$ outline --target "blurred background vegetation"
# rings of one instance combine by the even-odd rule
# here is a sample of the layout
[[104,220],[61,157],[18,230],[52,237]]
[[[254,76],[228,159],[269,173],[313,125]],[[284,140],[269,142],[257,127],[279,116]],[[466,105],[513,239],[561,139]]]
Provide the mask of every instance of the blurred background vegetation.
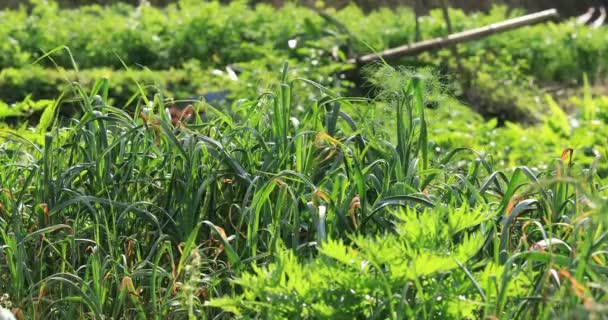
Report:
[[[26,10],[3,10],[0,24],[0,101],[8,105],[24,102],[24,110],[35,109],[29,102],[56,98],[73,81],[90,85],[101,77],[112,79],[112,103],[126,107],[137,87],[132,79],[148,84],[151,92],[159,87],[167,96],[185,98],[227,90],[235,97],[254,96],[263,88],[271,86],[278,67],[288,60],[298,75],[334,87],[335,75],[352,68],[345,59],[417,41],[415,15],[411,7],[396,7],[393,11],[380,5],[414,4],[415,0],[346,1],[342,0],[261,1],[247,0],[228,2],[192,0],[170,1],[151,0],[136,9],[126,3],[137,4],[140,0],[121,1],[113,0],[78,1],[70,0],[26,0],[18,3],[32,6]],[[605,90],[604,82],[608,73],[608,34],[601,28],[589,28],[576,24],[573,18],[561,23],[549,23],[516,30],[459,46],[457,55],[449,49],[398,59],[391,63],[412,67],[429,67],[438,72],[451,93],[488,119],[498,117],[500,126],[506,121],[534,123],[545,108],[542,97],[547,93],[555,93],[566,108],[575,107],[566,97],[569,90],[579,88],[585,75],[591,84]],[[563,7],[562,16],[586,11],[587,1],[563,1],[483,0],[472,1],[452,0],[450,4],[479,10],[494,6],[481,14],[471,14],[464,9],[450,9],[453,32],[469,30],[554,5]],[[449,32],[441,9],[435,8],[420,19],[420,40],[445,36]],[[352,94],[365,94],[368,89],[363,84],[362,77],[353,76],[339,82],[340,91]],[[236,67],[242,81],[233,81],[221,74],[227,66]],[[431,8],[440,4],[440,0],[419,0]],[[1,3],[18,7],[17,1],[6,0]],[[527,9],[510,10],[524,3]],[[132,69],[126,71],[123,61]]]
[[[587,8],[595,2],[591,0],[526,0],[452,0],[448,1],[451,6],[467,10],[476,10],[487,11],[494,5],[504,5],[515,7],[523,8],[530,11],[534,11],[549,8],[557,8],[563,16],[570,16],[582,13]],[[321,4],[332,7],[341,8],[349,4],[355,4],[359,7],[368,10],[380,7],[392,7],[404,5],[410,6],[414,6],[416,0],[356,0],[352,1],[348,0],[304,0],[292,1],[278,0],[249,0],[250,4],[263,3],[269,3],[275,5],[282,5],[287,2],[291,2],[301,5],[315,6]],[[99,4],[104,5],[120,3],[128,3],[136,6],[142,0],[59,0],[58,3],[63,7],[71,7],[89,4]],[[29,1],[17,0],[4,0],[0,2],[0,9],[5,8],[15,8]],[[422,0],[424,11],[429,10],[440,6],[441,0]],[[177,2],[177,0],[148,0],[152,5],[159,6],[165,6],[168,4]],[[224,0],[225,3],[231,2]]]

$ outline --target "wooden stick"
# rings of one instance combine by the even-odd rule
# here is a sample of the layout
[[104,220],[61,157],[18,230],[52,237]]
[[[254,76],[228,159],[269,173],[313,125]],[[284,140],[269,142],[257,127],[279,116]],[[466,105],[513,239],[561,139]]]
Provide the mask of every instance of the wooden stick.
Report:
[[349,59],[347,63],[356,64],[363,64],[377,60],[416,55],[420,53],[442,48],[463,42],[472,41],[495,34],[508,31],[522,27],[539,23],[558,18],[559,16],[557,9],[551,9],[531,14],[482,27],[458,33],[452,34],[446,37],[427,40],[386,50],[379,53],[364,55],[353,59]]

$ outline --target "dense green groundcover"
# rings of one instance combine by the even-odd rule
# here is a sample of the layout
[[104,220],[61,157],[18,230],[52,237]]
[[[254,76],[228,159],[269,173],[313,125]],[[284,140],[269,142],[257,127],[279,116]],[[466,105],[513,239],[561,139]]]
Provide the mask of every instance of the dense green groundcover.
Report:
[[[196,59],[204,66],[220,66],[265,57],[270,50],[286,55],[298,55],[298,51],[290,48],[287,41],[294,39],[304,42],[304,50],[316,46],[321,50],[328,50],[335,45],[348,47],[344,54],[360,54],[413,42],[415,33],[412,11],[408,8],[380,9],[367,14],[353,5],[340,10],[330,9],[319,11],[287,4],[279,9],[263,4],[250,8],[242,1],[233,1],[227,6],[215,1],[204,2],[189,0],[183,0],[164,9],[143,5],[134,10],[128,5],[98,6],[85,6],[69,10],[60,8],[52,1],[32,1],[38,4],[29,15],[25,10],[2,10],[0,38],[4,49],[0,58],[0,67],[24,67],[51,50],[68,45],[80,68],[111,67],[120,69],[124,66],[118,57],[130,63],[153,69],[179,68],[191,59]],[[460,47],[464,56],[481,58],[488,54],[495,55],[500,64],[521,61],[527,72],[542,80],[568,80],[577,74],[597,72],[608,50],[608,38],[602,30],[595,30],[569,23],[551,24],[525,28]],[[487,14],[467,15],[459,10],[450,10],[455,33],[507,19],[507,8],[498,6]],[[421,21],[422,39],[445,36],[447,32],[441,11],[435,10]],[[68,54],[58,54],[50,61],[40,61],[46,65],[73,68],[73,60]],[[522,15],[522,11],[513,11],[511,15]]]
[[[164,110],[161,92],[131,115],[106,104],[108,81],[98,81],[90,93],[74,85],[73,90],[81,94],[81,117],[72,119],[67,126],[58,121],[56,105],[46,108],[35,131],[1,131],[0,159],[4,165],[0,171],[0,292],[9,295],[3,302],[27,318],[66,319],[108,318],[143,319],[221,318],[302,319],[403,318],[571,318],[604,317],[608,307],[607,280],[606,181],[597,175],[599,150],[591,163],[581,164],[582,150],[559,149],[536,151],[531,162],[546,160],[547,167],[518,166],[507,169],[494,161],[493,155],[458,146],[468,141],[451,133],[442,133],[439,110],[450,109],[450,99],[441,100],[435,89],[436,81],[425,72],[399,71],[383,65],[371,78],[378,86],[377,99],[344,98],[312,81],[291,78],[286,67],[275,90],[251,100],[240,100],[229,110],[208,109],[204,123],[198,115],[192,123],[171,122]],[[542,125],[543,134],[579,138],[563,113]],[[597,113],[588,111],[578,119],[583,127],[594,128],[593,122],[606,123]],[[300,107],[294,98],[304,86],[317,93]],[[510,136],[495,137],[502,148],[519,144]],[[438,111],[425,108],[429,100],[440,101]],[[386,121],[386,111],[394,122],[381,127],[377,121]],[[433,148],[434,141],[443,137],[445,146]]]

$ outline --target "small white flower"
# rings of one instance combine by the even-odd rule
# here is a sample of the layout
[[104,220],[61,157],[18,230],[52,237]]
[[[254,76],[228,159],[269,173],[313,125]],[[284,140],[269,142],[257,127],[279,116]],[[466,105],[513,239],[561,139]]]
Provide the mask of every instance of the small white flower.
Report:
[[297,39],[292,39],[288,41],[288,45],[290,49],[295,49],[296,47],[298,42]]
[[15,316],[8,310],[1,307],[0,308],[0,320],[16,320]]

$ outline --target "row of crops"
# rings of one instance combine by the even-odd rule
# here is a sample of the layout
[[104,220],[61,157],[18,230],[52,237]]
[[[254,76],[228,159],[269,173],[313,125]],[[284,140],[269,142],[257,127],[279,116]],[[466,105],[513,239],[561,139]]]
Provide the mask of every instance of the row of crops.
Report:
[[[457,51],[445,50],[354,69],[347,58],[415,41],[414,15],[409,8],[382,9],[367,13],[352,5],[340,10],[322,8],[247,6],[242,0],[225,4],[183,0],[166,8],[118,5],[61,9],[53,2],[34,1],[34,8],[0,11],[0,235],[0,307],[11,310],[19,319],[244,319],[563,318],[605,317],[608,310],[607,178],[608,97],[602,95],[608,51],[608,33],[566,21],[533,26],[458,46]],[[468,14],[450,9],[454,30],[461,31],[507,19],[507,8],[495,7],[489,14]],[[421,19],[421,35],[424,40],[448,34],[440,10]],[[192,106],[191,113],[167,113],[164,107],[176,100]]]

